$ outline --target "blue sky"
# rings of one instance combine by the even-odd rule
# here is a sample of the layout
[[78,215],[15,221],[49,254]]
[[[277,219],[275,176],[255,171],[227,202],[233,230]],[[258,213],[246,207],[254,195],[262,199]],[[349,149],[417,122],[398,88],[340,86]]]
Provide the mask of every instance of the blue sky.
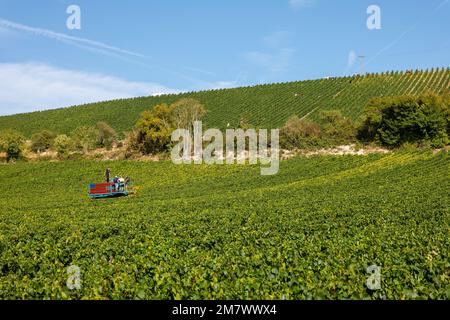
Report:
[[[446,67],[450,65],[450,0],[409,1],[405,0],[345,0],[229,0],[225,1],[195,0],[106,1],[102,0],[44,0],[38,1],[0,0],[0,114],[8,114],[60,107],[95,101],[145,95],[241,86],[272,82],[280,82],[346,75],[358,72],[360,63],[357,56],[365,55],[366,72],[380,72],[389,70]],[[70,30],[66,27],[67,7],[74,4],[81,8],[81,30]],[[366,23],[369,16],[366,11],[369,5],[378,5],[381,10],[381,30],[368,30]]]

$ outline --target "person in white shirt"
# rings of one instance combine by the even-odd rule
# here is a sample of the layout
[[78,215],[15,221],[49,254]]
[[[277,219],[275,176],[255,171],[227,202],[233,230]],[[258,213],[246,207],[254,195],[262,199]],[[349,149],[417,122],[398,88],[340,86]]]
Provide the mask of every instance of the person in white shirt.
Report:
[[118,180],[119,188],[122,192],[124,189],[124,185],[125,181],[123,177],[121,176]]

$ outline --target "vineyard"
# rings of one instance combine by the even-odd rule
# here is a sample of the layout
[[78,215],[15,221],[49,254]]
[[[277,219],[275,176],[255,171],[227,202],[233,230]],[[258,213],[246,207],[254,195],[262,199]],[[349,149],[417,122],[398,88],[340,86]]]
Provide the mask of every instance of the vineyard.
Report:
[[[0,166],[0,179],[8,183],[0,201],[0,298],[73,299],[85,298],[108,299],[216,299],[308,299],[312,298],[367,299],[419,298],[450,299],[450,290],[448,153],[415,152],[407,153],[398,152],[384,155],[300,157],[282,161],[279,175],[267,177],[259,176],[259,166],[177,166],[165,161],[152,163],[125,161],[100,162],[84,161],[21,163]],[[304,115],[317,107],[331,107],[334,95],[342,101],[353,101],[346,110],[355,117],[360,112],[356,106],[383,84],[388,94],[404,90],[423,90],[429,85],[448,84],[448,71],[435,74],[425,82],[408,83],[409,76],[378,77],[357,79],[349,86],[348,79],[324,80],[227,91],[227,103],[241,102],[256,107],[262,100],[266,109],[281,95],[284,101],[292,101],[291,110],[282,110],[271,118],[263,119],[264,112],[254,114],[252,120],[268,121],[275,124],[295,110]],[[136,195],[127,198],[93,201],[86,196],[88,182],[101,180],[106,164],[115,173],[130,174],[138,187]],[[366,287],[369,265],[381,267],[381,289],[372,291]],[[69,290],[66,285],[68,266],[80,267],[81,290]],[[226,116],[217,105],[208,105],[218,124]],[[42,113],[53,116],[70,115],[75,109]],[[212,93],[197,93],[198,97],[217,97],[218,104],[223,91]],[[125,106],[123,102],[111,102],[90,107],[95,111],[114,104]],[[298,103],[292,92],[311,92],[300,98],[310,102]],[[145,105],[162,97],[128,101]],[[80,121],[93,121],[89,113],[79,112]],[[313,104],[313,93],[328,96]],[[321,91],[327,81],[332,89]],[[366,88],[353,95],[355,87]],[[257,92],[266,92],[263,99]],[[254,99],[241,98],[246,95]]]
[[280,126],[290,117],[294,115],[316,119],[321,110],[338,109],[348,116],[356,120],[362,113],[365,105],[372,97],[430,92],[441,93],[448,92],[450,87],[450,68],[438,70],[402,72],[303,81],[208,91],[195,92],[154,97],[146,97],[103,102],[68,108],[10,116],[0,117],[0,129],[13,128],[28,136],[45,128],[57,133],[69,133],[76,128],[83,125],[94,125],[100,121],[105,121],[119,132],[129,132],[142,111],[150,109],[158,103],[171,103],[181,98],[190,97],[200,101],[208,111],[205,121],[206,126],[221,128],[236,127],[242,117],[255,127],[272,128]]

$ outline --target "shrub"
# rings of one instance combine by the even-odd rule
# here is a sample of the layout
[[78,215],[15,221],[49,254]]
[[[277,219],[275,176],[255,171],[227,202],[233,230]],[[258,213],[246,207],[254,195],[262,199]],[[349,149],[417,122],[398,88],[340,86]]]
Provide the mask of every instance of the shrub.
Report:
[[117,134],[115,130],[106,123],[104,122],[99,122],[97,125],[97,142],[96,142],[99,147],[110,149],[117,140]]
[[347,144],[355,142],[357,133],[357,129],[356,126],[352,120],[342,115],[339,110],[330,110],[328,111],[323,111],[320,116],[321,120],[321,125],[323,138],[330,144],[334,145],[339,144]]
[[133,131],[126,133],[125,136],[124,144],[126,148],[125,154],[125,158],[131,158],[135,152],[140,151],[140,148],[138,140],[138,134],[137,130],[133,130]]
[[22,134],[14,130],[8,129],[0,132],[0,151],[6,152],[7,158],[7,162],[12,160],[16,160],[22,157],[25,147],[25,143],[26,139]]
[[388,147],[398,147],[405,143],[410,143],[429,144],[433,147],[441,147],[447,144],[449,140],[450,106],[450,99],[446,96],[438,96],[434,94],[427,94],[419,96],[404,96],[381,98],[377,98],[370,101],[365,110],[365,120],[358,134],[358,138],[366,142],[374,141]]
[[82,126],[75,129],[72,134],[73,147],[78,151],[85,153],[95,148],[97,144],[98,132],[97,128],[88,126]]
[[52,132],[47,130],[43,130],[43,131],[33,134],[31,138],[31,150],[36,153],[39,153],[47,150],[51,148],[52,148],[56,135]]
[[280,146],[287,149],[298,148],[305,148],[318,146],[322,145],[321,138],[321,130],[319,126],[313,122],[294,116],[290,118],[280,130]]
[[289,149],[295,148],[306,149],[310,148],[334,146],[340,144],[356,143],[357,128],[354,122],[350,119],[343,116],[340,111],[334,110],[330,110],[321,113],[319,124],[305,119],[301,119],[296,116],[291,117],[280,130],[280,143],[281,147]]
[[67,158],[73,146],[73,142],[71,138],[66,135],[58,135],[54,140],[54,148],[60,158]]

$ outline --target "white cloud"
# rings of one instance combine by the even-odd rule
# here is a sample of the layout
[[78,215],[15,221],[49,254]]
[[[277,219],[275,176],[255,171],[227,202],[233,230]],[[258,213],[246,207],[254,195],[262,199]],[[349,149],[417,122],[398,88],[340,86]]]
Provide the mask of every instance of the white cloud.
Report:
[[352,68],[355,63],[357,59],[357,55],[355,51],[351,50],[348,55],[347,67],[348,69]]
[[63,69],[45,64],[35,63],[0,63],[0,114],[7,114],[21,113],[45,109],[50,109],[106,100],[171,93],[176,93],[177,91],[155,83],[137,82],[128,81],[120,78],[101,74],[74,70]]
[[13,32],[12,31],[8,29],[3,27],[0,24],[0,37],[5,38],[13,36]]
[[233,88],[238,86],[238,82],[236,81],[215,81],[217,82],[213,82],[209,83],[205,89],[210,90],[218,89],[222,89]]
[[292,37],[292,33],[291,32],[283,31],[277,31],[279,32],[274,32],[268,35],[263,38],[263,42],[267,45],[274,48],[278,48],[284,46],[288,43],[289,43]]
[[214,74],[214,73],[209,71],[194,67],[184,67],[185,70],[186,68],[186,70],[198,73],[209,76],[213,76]]
[[[139,53],[134,52],[97,41],[92,40],[55,32],[47,29],[37,28],[25,25],[0,18],[0,37],[5,37],[8,33],[12,35],[14,31],[30,34],[36,36],[52,39],[59,42],[84,50],[97,54],[104,55],[118,59],[127,63],[133,64],[140,67],[152,70],[157,70],[174,75],[177,77],[182,78],[202,88],[211,86],[209,82],[190,76],[184,74],[176,70],[165,67],[160,63],[149,64],[148,61],[150,58]],[[203,74],[214,75],[206,71],[199,69],[192,68],[191,72],[195,70]],[[5,43],[6,42],[0,42],[0,46]]]
[[350,50],[347,57],[347,62],[345,70],[344,70],[342,75],[344,76],[349,75],[354,68],[355,65],[358,59],[358,55],[354,50]]
[[308,8],[312,6],[315,0],[289,0],[289,4],[291,7],[292,8],[296,10],[303,8]]
[[258,51],[252,51],[247,53],[246,52],[245,56],[249,61],[258,65],[266,67],[270,66],[271,62],[272,62],[273,58],[272,54],[260,52]]
[[296,50],[288,48],[284,48],[277,51],[278,52],[271,53],[256,51],[247,52],[244,56],[248,61],[273,73],[279,73],[287,70],[291,64]]
[[273,74],[285,72],[292,64],[296,51],[295,49],[289,47],[293,35],[291,32],[283,31],[279,31],[277,32],[273,32],[262,38],[265,49],[246,52],[243,56],[247,61],[256,66],[263,69],[264,72]]

